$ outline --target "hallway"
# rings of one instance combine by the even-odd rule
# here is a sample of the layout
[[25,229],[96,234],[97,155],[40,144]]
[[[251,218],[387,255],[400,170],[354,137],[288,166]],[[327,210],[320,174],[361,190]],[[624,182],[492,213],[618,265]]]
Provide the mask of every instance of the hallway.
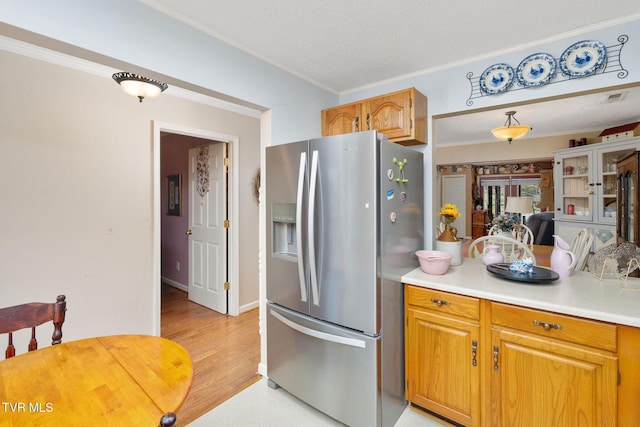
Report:
[[177,413],[179,425],[185,425],[202,415],[260,379],[257,370],[260,358],[260,341],[258,321],[259,312],[257,308],[236,316],[223,315],[187,300],[187,293],[171,286],[162,284],[161,316],[161,336],[175,341],[186,348],[193,360],[194,374],[192,387],[182,407]]

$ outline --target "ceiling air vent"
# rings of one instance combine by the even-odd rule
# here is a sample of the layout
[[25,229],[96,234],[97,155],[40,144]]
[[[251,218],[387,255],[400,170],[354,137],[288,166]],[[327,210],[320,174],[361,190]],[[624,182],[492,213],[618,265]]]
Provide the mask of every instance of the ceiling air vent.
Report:
[[621,93],[615,93],[613,94],[609,94],[605,99],[605,103],[613,103],[621,101],[624,97],[625,94]]

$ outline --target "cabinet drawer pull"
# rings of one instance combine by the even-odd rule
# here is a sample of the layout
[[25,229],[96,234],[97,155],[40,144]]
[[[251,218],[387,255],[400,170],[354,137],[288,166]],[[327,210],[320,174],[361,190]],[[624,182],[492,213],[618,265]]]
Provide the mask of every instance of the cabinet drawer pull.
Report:
[[473,340],[472,343],[472,366],[477,366],[477,347],[478,345],[476,340]]
[[499,348],[498,346],[493,346],[493,353],[494,371],[496,372],[500,371],[499,370],[498,362]]
[[439,307],[443,305],[447,306],[452,305],[447,301],[434,298],[431,298],[431,302],[436,304]]
[[558,324],[555,324],[536,320],[532,320],[534,325],[543,327],[547,331],[551,329],[562,330],[562,326]]

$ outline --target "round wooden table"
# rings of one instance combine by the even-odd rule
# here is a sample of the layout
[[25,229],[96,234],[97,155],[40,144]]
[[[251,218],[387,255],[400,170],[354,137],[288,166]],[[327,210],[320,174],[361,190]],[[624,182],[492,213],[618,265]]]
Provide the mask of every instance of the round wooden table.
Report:
[[163,413],[177,411],[185,400],[191,386],[193,371],[192,361],[187,351],[177,343],[160,337],[141,335],[119,335],[93,338],[67,342],[20,355],[0,362],[0,426],[36,425],[41,426],[158,426]]

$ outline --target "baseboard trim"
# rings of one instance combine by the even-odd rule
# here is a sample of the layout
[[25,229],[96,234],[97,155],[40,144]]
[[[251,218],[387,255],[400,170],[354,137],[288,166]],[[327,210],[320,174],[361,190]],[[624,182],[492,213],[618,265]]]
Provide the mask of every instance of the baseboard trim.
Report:
[[165,277],[161,277],[161,281],[166,284],[186,292],[188,292],[188,286],[181,283]]
[[[165,277],[161,277],[161,281],[166,284],[175,288],[179,289],[188,293],[188,286],[174,280]],[[259,301],[255,301],[248,304],[242,305],[244,306],[239,307],[239,314],[246,312],[259,307]]]
[[246,312],[255,308],[259,307],[259,301],[255,301],[248,304],[242,305],[244,306],[239,307],[239,312],[242,313]]

